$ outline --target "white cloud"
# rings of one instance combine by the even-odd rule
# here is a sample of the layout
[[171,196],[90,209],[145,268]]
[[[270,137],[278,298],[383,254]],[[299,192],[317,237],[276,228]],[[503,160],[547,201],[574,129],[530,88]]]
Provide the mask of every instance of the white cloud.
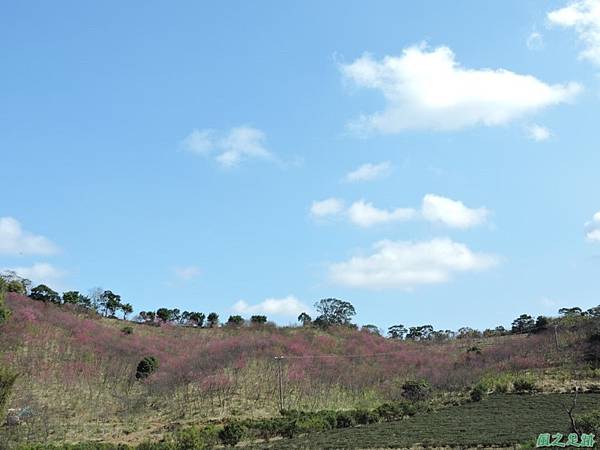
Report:
[[526,43],[528,49],[536,51],[538,50],[542,50],[544,47],[544,42],[543,37],[539,32],[533,31],[528,37]]
[[349,64],[341,65],[341,70],[344,77],[359,86],[381,91],[387,102],[386,110],[370,115],[361,117],[349,126],[356,131],[363,133],[368,132],[395,133],[410,129],[454,130],[476,125],[500,125],[546,107],[570,101],[582,88],[576,83],[549,85],[530,75],[523,75],[502,69],[469,69],[461,67],[456,61],[454,53],[447,46],[430,50],[422,46],[413,46],[404,50],[401,56],[386,56],[380,62],[366,54]]
[[309,312],[311,308],[299,300],[295,296],[289,295],[287,297],[281,298],[269,298],[258,304],[251,305],[242,300],[235,303],[232,309],[239,314],[255,314],[272,315],[282,317],[289,317],[296,318],[301,312]]
[[548,140],[552,135],[551,131],[547,128],[536,124],[533,124],[526,127],[526,131],[529,138],[537,142],[542,142]]
[[206,155],[216,152],[215,160],[224,167],[232,167],[237,165],[245,159],[255,158],[268,160],[273,159],[273,155],[265,146],[266,136],[264,132],[256,128],[245,126],[241,126],[230,129],[219,138],[215,130],[207,129],[202,130],[194,129],[182,142],[182,146],[184,150],[197,154]]
[[485,270],[496,265],[498,261],[495,256],[481,253],[474,253],[465,245],[446,238],[441,238],[422,242],[382,240],[373,245],[375,252],[369,256],[357,256],[343,262],[332,264],[329,268],[329,276],[334,283],[349,287],[372,289],[408,289],[421,285],[442,283],[450,281],[455,273]]
[[420,210],[409,208],[381,209],[376,207],[371,203],[363,200],[357,201],[345,209],[343,200],[332,198],[313,203],[310,210],[313,217],[318,218],[329,216],[343,216],[356,225],[365,228],[377,225],[420,219],[441,223],[449,227],[464,229],[480,225],[486,221],[491,212],[485,208],[469,208],[459,201],[432,194],[427,194],[423,198]]
[[336,198],[328,198],[328,199],[313,202],[310,209],[310,213],[313,217],[320,218],[333,215],[336,215],[342,212],[344,208],[344,202]]
[[199,276],[201,272],[199,268],[195,266],[188,266],[184,267],[177,267],[173,269],[175,276],[179,279],[184,281],[188,281],[193,279]]
[[585,225],[586,230],[585,235],[586,235],[586,239],[592,242],[600,242],[600,212],[596,212],[591,221],[587,222]]
[[416,217],[416,211],[411,208],[399,208],[392,210],[379,209],[375,207],[370,203],[367,203],[362,200],[352,204],[347,212],[350,219],[354,224],[363,227],[369,227],[375,225],[401,221],[406,221]]
[[32,234],[22,229],[21,224],[15,219],[11,217],[0,217],[0,254],[24,255],[31,254],[48,255],[56,253],[59,251],[58,247],[48,239],[42,236]]
[[573,28],[584,45],[584,49],[580,54],[580,58],[588,60],[597,65],[600,65],[600,0],[580,0],[574,2],[563,8],[549,12],[547,16],[549,21],[554,24],[567,28]]
[[378,164],[367,163],[362,165],[355,170],[350,172],[345,176],[345,181],[350,182],[369,181],[386,176],[390,173],[392,167],[391,163],[386,161]]
[[432,222],[440,222],[450,227],[463,229],[479,225],[485,222],[490,212],[485,208],[478,208],[474,209],[466,207],[462,202],[432,194],[426,194],[423,199],[421,212],[425,219]]
[[15,267],[2,269],[13,271],[21,277],[26,278],[32,281],[34,285],[37,284],[45,284],[54,289],[59,289],[60,280],[66,275],[66,272],[53,266],[53,265],[46,263],[36,263],[29,267]]

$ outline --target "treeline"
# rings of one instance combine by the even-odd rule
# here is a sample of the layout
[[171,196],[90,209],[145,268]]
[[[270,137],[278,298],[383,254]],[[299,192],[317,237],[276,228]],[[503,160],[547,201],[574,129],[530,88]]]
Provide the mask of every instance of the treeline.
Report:
[[[578,318],[600,318],[600,305],[586,310],[579,307],[559,308],[559,317],[538,316],[534,318],[528,314],[522,314],[513,321],[510,329],[500,326],[482,331],[468,327],[463,327],[456,330],[436,330],[429,324],[409,327],[399,324],[388,327],[387,338],[398,340],[438,342],[457,339],[489,337],[540,332],[564,320],[574,320]],[[72,305],[94,311],[105,317],[117,317],[118,312],[125,321],[133,311],[132,305],[123,301],[121,296],[111,291],[98,288],[92,289],[87,296],[77,291],[67,291],[60,294],[46,285],[41,284],[32,288],[29,280],[18,276],[15,272],[8,271],[0,275],[0,323],[7,318],[10,312],[3,305],[3,292],[12,292],[30,297],[31,299],[61,305]],[[166,324],[202,328],[255,326],[268,324],[274,326],[265,315],[253,315],[247,320],[239,315],[230,315],[225,322],[221,324],[219,315],[215,312],[182,311],[176,307],[172,309],[163,307],[153,311],[142,311],[134,318],[135,322],[156,326]],[[340,326],[359,329],[352,321],[356,313],[354,306],[349,302],[334,298],[325,298],[314,304],[314,308],[318,315],[313,319],[307,312],[302,312],[297,319],[303,327],[316,327],[324,329],[331,327]],[[369,324],[361,326],[361,331],[372,333],[382,336],[382,332],[377,326]]]

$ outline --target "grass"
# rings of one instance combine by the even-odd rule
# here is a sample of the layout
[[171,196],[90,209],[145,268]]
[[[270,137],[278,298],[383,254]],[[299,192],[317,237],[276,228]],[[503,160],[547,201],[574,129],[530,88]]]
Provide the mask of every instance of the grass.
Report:
[[[324,449],[408,448],[416,446],[452,446],[461,448],[482,446],[509,446],[534,442],[539,433],[568,432],[569,421],[562,405],[570,405],[573,396],[569,394],[540,394],[534,395],[496,394],[480,402],[469,403],[444,409],[397,422],[381,423],[359,427],[314,433],[287,440],[274,441],[268,444],[262,444],[259,448],[280,449]],[[600,394],[584,394],[579,396],[575,413],[581,414],[600,407]]]

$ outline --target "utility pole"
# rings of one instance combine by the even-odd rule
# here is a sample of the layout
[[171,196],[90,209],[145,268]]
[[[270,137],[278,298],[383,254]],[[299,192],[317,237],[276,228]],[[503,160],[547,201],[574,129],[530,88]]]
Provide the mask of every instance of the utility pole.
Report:
[[277,361],[278,365],[278,375],[279,397],[279,401],[280,411],[284,409],[283,387],[282,370],[282,361],[284,358],[284,356],[276,356],[275,359]]

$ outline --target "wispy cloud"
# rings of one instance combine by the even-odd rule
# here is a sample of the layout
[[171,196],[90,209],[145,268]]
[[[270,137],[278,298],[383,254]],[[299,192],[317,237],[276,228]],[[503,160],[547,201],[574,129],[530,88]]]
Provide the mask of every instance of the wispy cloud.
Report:
[[537,142],[541,142],[546,141],[551,138],[552,134],[550,130],[543,126],[537,124],[533,124],[526,127],[527,136],[532,140]]
[[242,299],[233,305],[232,310],[240,314],[263,314],[269,316],[271,315],[283,318],[296,318],[301,312],[310,312],[311,308],[292,295],[288,295],[287,297],[279,298],[268,298],[261,302],[253,305],[249,304]]
[[189,281],[200,276],[201,272],[200,268],[195,266],[186,266],[184,267],[177,267],[173,269],[175,276],[180,280],[185,281]]
[[345,177],[345,181],[352,183],[355,182],[370,181],[387,176],[391,172],[392,166],[390,162],[386,161],[381,163],[376,164],[368,163],[362,165],[356,169],[348,173]]
[[316,218],[321,218],[329,216],[333,216],[338,214],[343,211],[344,207],[344,203],[342,200],[335,198],[329,198],[327,199],[313,202],[310,208],[310,215]]
[[58,246],[45,237],[40,235],[36,235],[26,231],[22,227],[19,221],[11,217],[2,217],[0,220],[0,254],[15,255],[49,255],[57,253],[59,250]]
[[543,49],[544,47],[544,42],[543,37],[539,32],[535,31],[534,31],[529,34],[529,35],[526,41],[527,48],[534,51],[538,51]]
[[600,211],[595,213],[591,221],[587,222],[585,225],[585,235],[587,240],[591,242],[600,242]]
[[550,23],[567,28],[571,28],[575,30],[579,39],[583,43],[584,48],[580,53],[580,58],[585,59],[600,67],[600,0],[580,0],[570,3],[568,6],[549,12],[547,16]]
[[549,85],[531,75],[522,75],[503,69],[468,69],[460,66],[450,48],[440,47],[430,50],[423,46],[413,46],[404,50],[401,56],[387,56],[379,61],[366,54],[349,64],[342,64],[340,68],[344,77],[358,86],[377,90],[382,93],[387,103],[385,110],[359,118],[350,124],[350,128],[359,133],[379,132],[384,133],[395,133],[413,129],[454,130],[477,125],[501,125],[548,107],[572,100],[581,90],[581,86],[576,83]]
[[274,159],[273,154],[265,147],[266,135],[262,130],[248,126],[240,126],[231,129],[223,134],[211,129],[193,130],[181,143],[183,149],[189,152],[205,156],[215,154],[214,158],[221,165],[225,167],[233,167],[238,165],[243,161],[249,159],[257,159],[270,160]]
[[19,276],[30,280],[35,284],[45,284],[57,291],[60,287],[61,281],[67,274],[67,272],[48,263],[36,263],[31,266],[5,268],[1,271],[13,271]]

